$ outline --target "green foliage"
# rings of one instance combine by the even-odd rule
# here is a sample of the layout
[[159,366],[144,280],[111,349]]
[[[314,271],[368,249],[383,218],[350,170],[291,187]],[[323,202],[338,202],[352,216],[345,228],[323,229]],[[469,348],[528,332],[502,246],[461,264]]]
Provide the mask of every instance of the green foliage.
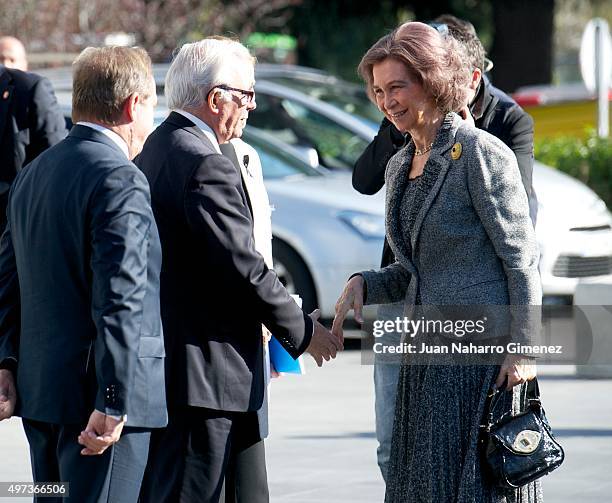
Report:
[[612,208],[612,138],[599,138],[593,130],[589,130],[585,138],[567,137],[546,138],[535,142],[535,158],[543,163],[554,167],[584,182],[590,187],[605,201],[609,208]]
[[399,24],[393,0],[383,0],[379,3],[368,0],[332,0],[328,2],[313,0],[305,0],[296,8],[292,21],[291,33],[298,39],[298,58],[299,64],[323,69],[333,74],[353,82],[361,82],[356,69],[359,62],[369,47],[379,38],[392,30]]

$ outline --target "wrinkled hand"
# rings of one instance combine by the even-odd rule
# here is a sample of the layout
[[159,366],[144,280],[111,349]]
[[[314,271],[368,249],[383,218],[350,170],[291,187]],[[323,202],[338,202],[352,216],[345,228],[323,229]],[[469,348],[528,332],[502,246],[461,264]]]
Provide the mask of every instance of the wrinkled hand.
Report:
[[359,323],[363,323],[363,315],[364,281],[362,276],[358,275],[353,277],[348,281],[335,306],[335,315],[332,327],[332,333],[342,341],[344,339],[342,326],[348,312],[352,309],[354,312],[354,318]]
[[309,315],[313,321],[314,327],[314,332],[310,344],[306,350],[315,360],[320,368],[323,364],[323,360],[328,361],[336,357],[337,351],[343,349],[343,339],[340,339],[333,335],[330,331],[317,321],[320,316],[320,310],[317,309]]
[[96,410],[94,410],[90,416],[87,426],[81,433],[78,438],[78,443],[86,448],[81,450],[81,455],[100,455],[109,447],[118,441],[121,435],[123,427],[125,423],[123,420],[119,421]]
[[13,374],[10,370],[4,369],[0,369],[0,421],[10,418],[13,414],[16,402],[16,391]]
[[473,127],[475,127],[475,122],[473,117],[467,105],[466,105],[457,112],[460,117],[467,123]]
[[505,358],[496,380],[495,385],[498,389],[502,386],[507,377],[507,383],[506,390],[510,390],[515,386],[536,378],[536,366],[534,360],[520,355],[513,355],[509,354]]

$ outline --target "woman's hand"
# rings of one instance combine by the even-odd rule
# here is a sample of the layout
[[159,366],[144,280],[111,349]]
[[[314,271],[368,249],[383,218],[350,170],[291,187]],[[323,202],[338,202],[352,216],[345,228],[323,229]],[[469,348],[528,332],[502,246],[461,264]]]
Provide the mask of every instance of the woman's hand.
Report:
[[505,358],[496,380],[495,385],[499,390],[507,378],[507,385],[506,390],[510,390],[515,386],[536,378],[536,366],[533,359],[518,355],[508,354]]
[[362,275],[358,275],[352,277],[347,283],[336,304],[335,309],[335,315],[332,327],[332,333],[343,341],[343,331],[342,326],[348,312],[352,309],[354,313],[355,320],[359,323],[363,323],[363,318],[362,314],[364,298],[364,281]]

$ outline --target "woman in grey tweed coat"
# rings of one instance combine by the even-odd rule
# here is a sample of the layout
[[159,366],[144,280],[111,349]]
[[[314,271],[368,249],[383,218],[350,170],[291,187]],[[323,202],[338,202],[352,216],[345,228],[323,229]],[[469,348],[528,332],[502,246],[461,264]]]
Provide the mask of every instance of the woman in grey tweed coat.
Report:
[[[524,306],[541,304],[541,289],[538,272],[538,251],[527,202],[515,156],[500,140],[469,124],[451,111],[463,107],[468,76],[453,40],[422,23],[408,23],[376,43],[363,58],[359,69],[377,106],[400,131],[409,133],[412,140],[391,159],[386,169],[386,233],[397,262],[378,271],[364,271],[350,278],[337,304],[333,330],[339,336],[348,310],[352,309],[360,322],[362,305],[404,301],[408,309],[421,305],[483,305]],[[386,498],[387,503],[506,503],[543,501],[538,482],[507,492],[494,486],[482,470],[477,445],[486,394],[492,385],[507,385],[505,408],[516,408],[523,383],[535,376],[535,364],[519,355],[507,355],[501,364],[451,365],[441,361],[410,366],[412,355],[405,355],[400,375]]]

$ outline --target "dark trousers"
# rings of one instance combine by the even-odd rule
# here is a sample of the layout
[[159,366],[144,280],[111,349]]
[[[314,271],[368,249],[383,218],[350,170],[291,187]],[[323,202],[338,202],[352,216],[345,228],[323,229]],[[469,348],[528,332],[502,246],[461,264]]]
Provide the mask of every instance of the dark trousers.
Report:
[[235,457],[231,459],[226,472],[225,482],[222,491],[220,501],[227,503],[269,503],[269,496],[267,478],[264,440],[260,440],[251,446],[236,453]]
[[146,463],[149,443],[150,430],[141,428],[125,427],[119,441],[99,456],[84,456],[79,453],[84,448],[76,441],[84,425],[61,425],[23,419],[23,425],[30,447],[33,478],[35,482],[69,482],[69,498],[34,498],[35,503],[136,503]]
[[197,407],[189,407],[180,416],[172,414],[167,428],[153,431],[150,451],[141,494],[141,503],[269,503],[264,443],[260,436],[256,412],[241,413],[218,411]]

